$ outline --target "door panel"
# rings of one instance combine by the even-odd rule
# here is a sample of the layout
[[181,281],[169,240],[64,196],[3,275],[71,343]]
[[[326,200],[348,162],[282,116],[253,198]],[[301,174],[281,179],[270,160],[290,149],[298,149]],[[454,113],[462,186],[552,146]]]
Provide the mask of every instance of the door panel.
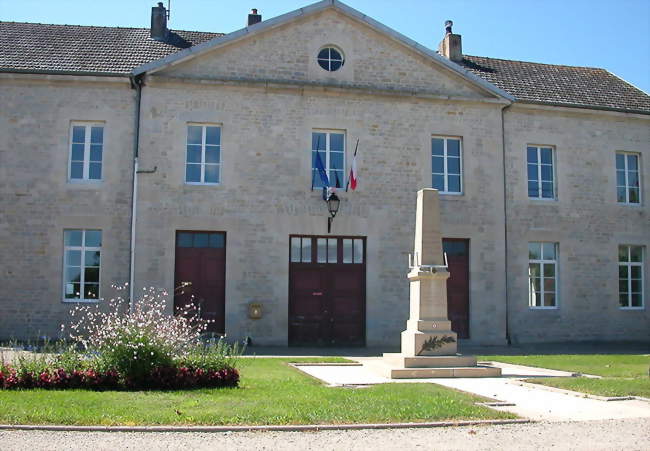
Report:
[[452,324],[452,330],[457,333],[459,338],[469,338],[469,240],[463,239],[443,239],[443,249],[447,256],[447,261],[449,268],[450,276],[447,282],[447,291],[448,313],[449,318]]
[[[357,260],[351,257],[343,259],[343,238],[327,236],[328,242],[322,241],[324,237],[303,237],[290,237],[293,244],[290,259],[289,306],[289,344],[294,345],[316,345],[323,346],[336,345],[340,346],[363,345],[365,341],[365,251],[359,248]],[[365,247],[365,240],[357,238],[358,245]],[[349,248],[351,242],[351,238],[344,238]],[[323,243],[319,255],[318,239]]]
[[[215,232],[178,231],[177,234],[175,264],[175,286],[178,290],[174,299],[174,310],[177,314],[185,305],[193,305],[199,309],[201,318],[211,321],[208,327],[208,331],[220,333],[225,332],[225,233]],[[186,283],[190,285],[181,286]]]

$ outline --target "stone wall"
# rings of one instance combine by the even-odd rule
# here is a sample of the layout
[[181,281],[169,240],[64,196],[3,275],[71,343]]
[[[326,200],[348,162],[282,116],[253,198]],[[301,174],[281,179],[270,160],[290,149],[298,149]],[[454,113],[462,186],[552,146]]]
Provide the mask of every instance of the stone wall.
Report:
[[[505,120],[507,152],[506,163],[508,231],[508,293],[512,339],[516,342],[607,340],[650,340],[650,314],[647,309],[649,272],[648,253],[650,246],[650,212],[648,206],[650,167],[647,162],[650,157],[650,128],[648,117],[603,112],[523,106],[515,105],[506,110]],[[529,308],[527,272],[529,241],[547,241],[559,243],[559,299],[557,309],[539,310]],[[646,245],[645,262],[645,310],[625,310],[618,307],[618,244]],[[532,200],[527,197],[526,148],[527,144],[542,144],[554,146],[556,156],[557,200]],[[642,205],[638,206],[624,205],[616,203],[615,151],[639,152],[641,156]]]
[[[69,228],[101,228],[103,233],[100,294],[105,297],[111,294],[110,284],[128,282],[131,183],[132,175],[134,94],[126,80],[115,81],[83,78],[71,79],[52,77],[4,74],[0,80],[0,205],[0,339],[46,336],[57,337],[62,323],[67,320],[69,308],[77,304],[63,302],[63,230]],[[103,181],[98,184],[68,182],[68,169],[70,130],[71,121],[105,121]]]
[[[397,344],[408,315],[407,253],[412,252],[416,191],[431,184],[431,135],[438,134],[463,137],[466,192],[461,196],[441,196],[445,236],[471,238],[472,337],[481,342],[504,343],[504,321],[503,234],[501,163],[500,107],[490,104],[460,104],[415,99],[321,92],[317,90],[214,86],[178,84],[153,77],[143,92],[141,167],[158,167],[157,174],[141,175],[137,233],[136,280],[172,290],[174,275],[174,238],[176,230],[210,230],[227,232],[226,332],[232,336],[251,335],[256,343],[282,345],[287,343],[289,234],[325,234],[327,211],[318,191],[311,192],[311,133],[314,128],[345,130],[348,162],[359,138],[358,166],[360,171],[359,189],[342,195],[342,209],[334,222],[333,234],[367,236],[367,345]],[[218,186],[196,186],[184,184],[186,128],[189,121],[222,125],[222,183]],[[246,304],[252,301],[263,303],[265,318],[254,322],[247,319]]]

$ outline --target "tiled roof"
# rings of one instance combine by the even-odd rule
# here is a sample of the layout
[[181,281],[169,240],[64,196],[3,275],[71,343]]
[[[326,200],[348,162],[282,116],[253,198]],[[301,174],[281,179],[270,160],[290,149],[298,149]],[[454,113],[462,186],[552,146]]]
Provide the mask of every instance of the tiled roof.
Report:
[[[12,22],[0,22],[0,71],[88,73],[127,75],[135,68],[224,34],[218,33],[187,31],[173,31],[170,40],[165,43],[150,39],[148,28],[130,28],[40,24]],[[633,111],[650,115],[650,96],[604,69],[542,64],[465,55],[462,65],[475,74],[516,97],[517,101]]]
[[470,71],[516,97],[517,101],[574,106],[583,106],[587,108],[599,108],[627,110],[650,113],[650,96],[604,69],[594,68],[544,64],[464,55],[463,66]]
[[185,31],[173,31],[167,44],[150,38],[150,30],[146,28],[129,28],[38,24],[34,23],[0,22],[0,70],[83,72],[94,72],[106,74],[126,75],[134,68],[145,63],[164,57],[183,49],[206,41],[223,33],[216,33]]

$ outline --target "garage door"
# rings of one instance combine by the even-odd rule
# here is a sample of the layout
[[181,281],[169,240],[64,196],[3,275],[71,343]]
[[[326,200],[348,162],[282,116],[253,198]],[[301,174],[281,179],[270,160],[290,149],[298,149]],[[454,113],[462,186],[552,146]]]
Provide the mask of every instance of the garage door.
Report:
[[289,344],[295,346],[364,346],[365,339],[365,237],[290,236],[289,312]]

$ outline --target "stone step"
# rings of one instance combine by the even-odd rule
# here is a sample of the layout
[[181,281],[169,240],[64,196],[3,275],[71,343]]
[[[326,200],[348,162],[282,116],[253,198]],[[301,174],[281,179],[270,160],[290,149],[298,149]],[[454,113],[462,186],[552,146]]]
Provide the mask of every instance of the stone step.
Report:
[[407,368],[402,366],[394,365],[387,361],[381,360],[370,362],[364,362],[364,366],[378,375],[392,379],[414,379],[437,378],[468,378],[491,377],[501,377],[501,369],[497,367],[485,366],[444,367],[432,368]]
[[451,355],[445,356],[405,356],[400,353],[383,353],[384,360],[396,366],[407,368],[437,368],[460,367],[472,367],[476,366],[477,362],[476,358],[473,356]]

